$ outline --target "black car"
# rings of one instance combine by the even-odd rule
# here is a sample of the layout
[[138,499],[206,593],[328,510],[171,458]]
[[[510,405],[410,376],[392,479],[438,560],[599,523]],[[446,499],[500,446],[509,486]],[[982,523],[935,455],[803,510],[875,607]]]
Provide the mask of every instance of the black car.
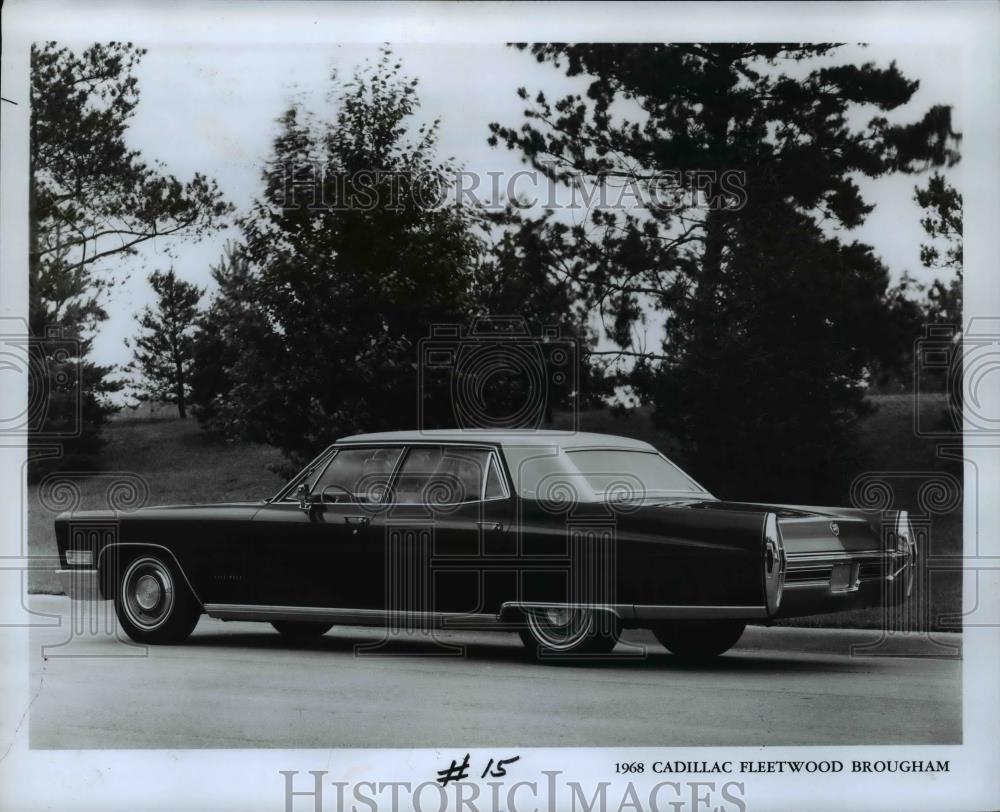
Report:
[[335,624],[400,627],[517,629],[527,645],[539,654],[607,652],[614,647],[622,628],[647,627],[675,655],[708,656],[725,652],[739,639],[747,622],[897,603],[911,591],[917,544],[906,513],[719,501],[648,443],[616,436],[575,432],[457,431],[372,433],[344,438],[325,450],[273,497],[259,502],[151,507],[129,513],[81,512],[60,514],[55,523],[64,586],[70,596],[113,599],[120,624],[132,639],[146,643],[179,642],[192,632],[202,612],[221,620],[266,621],[295,639],[323,634]]

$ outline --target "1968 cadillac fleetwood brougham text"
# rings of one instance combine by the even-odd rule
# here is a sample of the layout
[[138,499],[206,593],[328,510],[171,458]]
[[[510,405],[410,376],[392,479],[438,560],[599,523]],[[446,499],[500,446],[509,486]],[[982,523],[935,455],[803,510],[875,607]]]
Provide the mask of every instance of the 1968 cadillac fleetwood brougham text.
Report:
[[327,449],[273,497],[262,502],[144,508],[131,513],[81,512],[62,514],[55,521],[63,582],[71,596],[113,599],[119,621],[130,638],[147,643],[179,642],[193,630],[202,613],[225,620],[265,621],[296,639],[325,633],[333,624],[516,629],[532,651],[540,655],[598,653],[612,649],[622,628],[649,627],[666,648],[681,656],[709,656],[724,652],[738,640],[747,622],[889,604],[905,599],[912,587],[916,545],[906,511],[882,512],[719,501],[646,442],[607,435],[551,432],[423,431],[345,437]]

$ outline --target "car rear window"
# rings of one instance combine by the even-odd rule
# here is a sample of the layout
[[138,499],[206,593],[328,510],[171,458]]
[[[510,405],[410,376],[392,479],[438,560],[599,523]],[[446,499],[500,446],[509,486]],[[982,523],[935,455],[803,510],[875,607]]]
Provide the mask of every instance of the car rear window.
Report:
[[679,468],[657,452],[625,449],[596,449],[562,450],[555,446],[533,445],[529,446],[504,446],[504,452],[516,490],[521,496],[554,501],[601,501],[608,498],[625,499],[706,492]]

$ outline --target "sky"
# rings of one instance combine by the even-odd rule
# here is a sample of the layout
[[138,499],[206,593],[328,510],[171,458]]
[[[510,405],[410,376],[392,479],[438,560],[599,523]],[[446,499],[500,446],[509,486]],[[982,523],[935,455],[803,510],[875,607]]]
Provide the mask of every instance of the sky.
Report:
[[[380,45],[181,44],[152,43],[137,71],[141,98],[127,133],[127,143],[183,181],[198,171],[216,179],[226,199],[244,213],[260,190],[260,172],[277,131],[276,119],[295,99],[319,115],[329,114],[332,71],[348,77],[363,60],[377,58]],[[418,122],[440,118],[438,156],[453,158],[471,173],[502,172],[506,178],[524,168],[519,153],[487,145],[489,122],[520,126],[524,104],[516,95],[518,86],[544,91],[550,100],[585,87],[586,80],[570,80],[550,65],[539,65],[531,55],[497,44],[408,44],[393,46],[406,75],[420,78]],[[238,238],[238,230],[231,226],[198,242],[175,240],[149,244],[137,255],[108,268],[124,280],[113,289],[107,304],[109,318],[101,327],[94,343],[93,360],[103,364],[126,364],[131,353],[123,341],[136,331],[135,315],[153,299],[145,276],[153,270],[172,266],[181,278],[211,289],[210,266],[218,260],[226,240]],[[932,277],[919,263],[920,211],[913,199],[913,188],[922,176],[895,176],[876,180],[858,179],[865,198],[877,206],[864,225],[842,237],[871,243],[897,280],[904,271],[925,282]],[[842,49],[839,60],[874,61],[881,66],[895,60],[904,74],[921,82],[909,105],[889,115],[891,120],[914,120],[933,104],[951,104],[960,131],[963,105],[961,51],[954,46],[900,45]],[[645,338],[646,347],[657,347],[658,325],[654,317]],[[960,190],[962,164],[947,173]],[[875,113],[874,109],[860,112],[862,121]]]

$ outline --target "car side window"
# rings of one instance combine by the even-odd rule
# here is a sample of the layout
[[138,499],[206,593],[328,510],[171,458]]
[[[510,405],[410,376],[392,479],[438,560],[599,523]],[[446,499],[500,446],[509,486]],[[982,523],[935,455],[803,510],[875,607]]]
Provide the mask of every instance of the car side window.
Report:
[[423,503],[425,490],[429,483],[441,460],[443,448],[434,446],[414,447],[409,450],[400,470],[394,489],[393,500],[398,503]]
[[312,484],[311,493],[323,502],[360,503],[371,503],[381,501],[393,470],[402,452],[402,446],[359,449],[345,448],[339,450],[327,467],[322,471]]
[[[412,447],[401,466],[394,490],[394,501],[401,504],[406,503],[441,505],[479,501],[483,494],[484,478],[489,488],[490,466],[495,464],[490,450],[440,446]],[[502,497],[502,488],[498,481],[495,488]]]
[[485,486],[484,495],[485,499],[505,498],[506,494],[496,455],[491,454],[489,458],[486,482]]

